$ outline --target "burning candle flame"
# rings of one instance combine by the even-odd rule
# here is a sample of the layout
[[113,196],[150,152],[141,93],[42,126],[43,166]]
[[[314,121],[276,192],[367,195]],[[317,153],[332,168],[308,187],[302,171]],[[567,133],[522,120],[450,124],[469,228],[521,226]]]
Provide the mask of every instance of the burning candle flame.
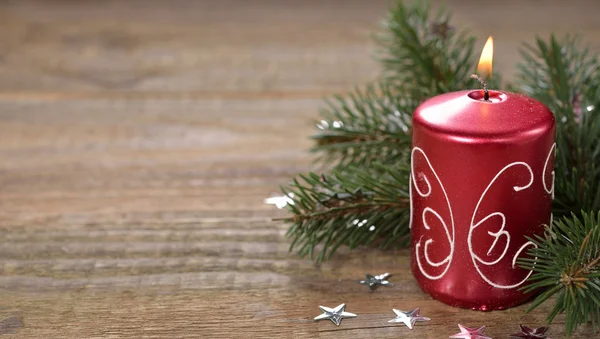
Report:
[[483,48],[481,56],[478,65],[477,70],[478,74],[484,78],[490,77],[492,73],[493,49],[493,40],[492,36],[489,36]]

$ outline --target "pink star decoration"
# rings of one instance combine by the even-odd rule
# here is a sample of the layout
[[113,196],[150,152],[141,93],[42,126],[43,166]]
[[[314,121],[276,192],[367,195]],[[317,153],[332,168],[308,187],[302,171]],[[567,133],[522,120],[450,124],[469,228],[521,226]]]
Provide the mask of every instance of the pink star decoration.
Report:
[[547,327],[530,328],[530,327],[519,325],[521,330],[521,332],[520,333],[510,334],[511,338],[537,339],[550,339],[546,334],[549,328]]
[[461,331],[461,332],[451,336],[448,338],[463,339],[491,339],[491,338],[483,335],[483,331],[485,330],[485,326],[482,326],[478,328],[469,328],[464,326],[460,324],[458,324],[458,326]]

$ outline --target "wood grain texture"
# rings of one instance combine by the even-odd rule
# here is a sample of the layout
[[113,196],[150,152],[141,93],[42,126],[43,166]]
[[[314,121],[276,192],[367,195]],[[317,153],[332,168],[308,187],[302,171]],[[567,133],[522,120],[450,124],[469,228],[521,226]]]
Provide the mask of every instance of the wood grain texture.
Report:
[[[272,0],[170,1],[139,1],[0,1],[0,333],[9,338],[444,338],[456,332],[456,322],[471,326],[488,324],[488,336],[505,339],[521,323],[541,325],[548,306],[526,315],[522,306],[508,311],[482,313],[445,306],[421,292],[409,271],[409,254],[406,250],[385,252],[363,249],[350,253],[343,248],[334,260],[317,266],[288,252],[285,225],[270,221],[285,214],[262,202],[295,173],[309,169],[308,137],[323,97],[375,79],[379,72],[371,57],[375,49],[370,39],[386,9],[385,1],[280,1]],[[450,2],[458,24],[473,27],[481,41],[492,33],[497,43],[496,66],[511,80],[519,44],[538,34],[578,32],[590,41],[594,51],[600,51],[598,14],[600,3],[593,1],[519,1],[487,2],[462,0]],[[339,328],[328,322],[313,322],[319,304],[333,306],[343,302],[360,317],[343,321]],[[433,320],[412,330],[386,322],[394,316],[390,309],[418,307]],[[369,293],[357,282],[365,272],[378,273],[392,272],[394,286]],[[564,338],[560,317],[552,329],[552,338]],[[573,338],[589,338],[596,335],[583,326]]]

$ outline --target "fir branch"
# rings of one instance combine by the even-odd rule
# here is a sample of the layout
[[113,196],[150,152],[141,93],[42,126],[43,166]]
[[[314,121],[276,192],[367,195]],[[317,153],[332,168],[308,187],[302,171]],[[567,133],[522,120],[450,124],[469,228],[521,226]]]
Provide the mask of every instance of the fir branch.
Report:
[[578,39],[570,37],[559,40],[552,36],[548,42],[538,38],[535,46],[528,45],[522,50],[523,62],[518,66],[519,74],[520,90],[526,94],[539,100],[545,104],[554,112],[557,122],[557,146],[555,164],[556,171],[555,182],[555,197],[553,211],[556,215],[567,215],[572,212],[600,210],[600,113],[600,67],[597,57],[589,54],[588,48],[582,47]]
[[359,166],[367,165],[375,160],[383,164],[390,164],[399,162],[404,160],[411,143],[411,123],[412,113],[418,104],[411,100],[404,99],[398,94],[398,89],[386,84],[370,85],[364,90],[356,90],[345,97],[337,96],[332,100],[328,100],[328,107],[321,111],[321,120],[317,123],[318,131],[313,137],[317,145],[311,150],[320,154],[318,160],[324,163],[335,163],[342,167],[350,163]]
[[283,220],[292,223],[287,235],[292,238],[291,250],[297,250],[301,256],[310,256],[312,259],[317,251],[317,262],[329,259],[339,246],[348,245],[351,249],[378,241],[380,248],[384,249],[394,245],[403,246],[407,245],[409,238],[408,218],[409,219],[408,167],[395,166],[393,170],[375,164],[373,169],[363,169],[351,166],[344,170],[338,170],[328,175],[319,176],[313,173],[301,175],[282,191],[293,197],[293,204],[288,205],[292,216]]
[[378,36],[380,47],[379,58],[384,70],[384,78],[396,84],[401,84],[408,89],[406,95],[420,102],[441,93],[472,88],[478,85],[471,80],[470,75],[475,69],[475,58],[473,52],[475,37],[466,30],[458,30],[450,25],[451,14],[443,8],[433,17],[430,13],[430,6],[427,2],[417,1],[410,5],[405,4],[400,0],[397,5],[393,7],[383,25],[386,31]]
[[566,331],[569,336],[577,326],[583,323],[591,322],[595,332],[600,323],[600,214],[588,213],[581,211],[581,219],[574,214],[554,222],[553,227],[548,229],[546,234],[530,239],[537,247],[528,251],[530,258],[519,259],[519,266],[534,272],[528,280],[532,283],[522,289],[526,292],[531,292],[541,288],[547,288],[533,303],[528,311],[533,310],[551,297],[556,296],[554,307],[547,318],[549,324],[557,314],[566,313]]

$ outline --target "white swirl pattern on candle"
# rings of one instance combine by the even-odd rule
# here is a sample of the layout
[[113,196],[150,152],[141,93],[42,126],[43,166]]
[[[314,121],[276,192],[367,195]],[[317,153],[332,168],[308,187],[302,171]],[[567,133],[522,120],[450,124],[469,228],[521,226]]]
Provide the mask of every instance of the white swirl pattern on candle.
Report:
[[[436,275],[432,275],[426,272],[424,268],[419,255],[420,252],[422,237],[415,246],[415,255],[418,266],[422,274],[431,280],[437,280],[443,277],[450,267],[454,252],[454,220],[449,199],[442,183],[424,151],[418,147],[414,147],[411,153],[411,171],[410,175],[411,183],[419,196],[423,198],[428,197],[432,192],[432,188],[430,182],[424,174],[422,177],[427,186],[427,192],[425,193],[420,190],[416,182],[414,174],[414,155],[416,151],[422,154],[434,176],[442,189],[448,208],[452,225],[452,236],[450,233],[448,226],[439,213],[429,207],[424,208],[422,215],[422,221],[425,229],[429,230],[430,226],[426,220],[427,213],[433,214],[441,223],[444,228],[450,247],[450,252],[446,258],[438,262],[431,260],[428,253],[428,247],[435,241],[430,238],[425,241],[424,252],[425,259],[428,265],[435,267],[439,267],[446,264],[446,266],[442,273]],[[413,214],[412,195],[412,189],[410,190],[411,198],[409,227],[412,227]]]
[[[473,264],[482,279],[492,286],[501,289],[510,289],[518,287],[527,281],[533,272],[529,272],[525,278],[514,284],[507,285],[494,282],[482,272],[480,265],[491,266],[498,264],[507,254],[511,239],[509,232],[505,231],[506,223],[506,216],[500,212],[493,212],[475,224],[475,217],[483,200],[489,190],[500,176],[507,170],[515,166],[523,166],[529,171],[530,179],[525,186],[513,186],[513,191],[518,192],[530,188],[534,180],[534,174],[532,169],[526,162],[513,162],[500,170],[491,181],[482,194],[473,212],[467,240],[468,248]],[[446,264],[444,271],[438,275],[432,275],[427,273],[420,258],[420,250],[423,237],[415,244],[415,256],[419,269],[424,276],[432,280],[437,280],[443,277],[451,265],[454,253],[455,239],[455,225],[451,205],[446,190],[424,151],[418,147],[414,147],[411,153],[411,164],[410,183],[412,187],[409,189],[410,205],[410,216],[409,227],[412,228],[413,214],[412,186],[420,197],[424,198],[430,196],[432,192],[431,184],[425,175],[421,177],[427,187],[426,193],[420,190],[417,184],[414,172],[414,155],[416,151],[422,154],[440,186],[447,204],[450,216],[452,229],[451,235],[446,223],[439,213],[429,207],[425,207],[421,215],[424,228],[430,230],[430,226],[426,219],[427,212],[431,214],[438,219],[444,228],[450,247],[450,254],[441,261],[436,262],[430,259],[428,248],[435,241],[430,238],[425,241],[424,254],[426,263],[433,267],[439,267]],[[486,261],[474,253],[472,242],[473,231],[489,219],[495,217],[500,217],[502,222],[501,226],[497,232],[488,231],[489,235],[495,238],[486,255],[491,255],[500,237],[506,236],[506,243],[501,255],[494,260]],[[542,178],[544,190],[554,198],[554,185],[555,171],[551,171],[552,183],[550,189],[546,183],[546,173],[551,157],[556,151],[556,144],[554,143],[547,156],[542,174]],[[533,242],[528,241],[517,250],[512,259],[512,269],[516,268],[516,261],[523,251],[529,246],[538,247]],[[552,213],[549,220],[552,227]]]
[[[493,266],[502,260],[507,253],[510,243],[511,238],[509,233],[505,231],[506,221],[505,215],[500,212],[495,212],[490,214],[475,224],[475,217],[481,203],[489,190],[500,176],[508,169],[515,166],[523,166],[529,171],[530,177],[530,181],[524,186],[513,186],[513,190],[517,192],[531,187],[534,180],[534,175],[530,166],[524,162],[513,162],[499,171],[489,184],[482,194],[474,210],[468,235],[467,240],[468,247],[471,258],[476,269],[479,274],[487,283],[496,288],[509,289],[517,287],[524,283],[531,273],[521,281],[515,284],[505,285],[494,282],[482,272],[479,264],[489,266]],[[474,230],[487,220],[495,216],[500,216],[502,220],[501,228],[496,232],[488,232],[489,235],[495,238],[487,254],[490,255],[500,237],[505,235],[506,243],[503,252],[496,260],[490,261],[484,260],[476,254],[474,252],[472,244],[472,235]],[[517,257],[528,244],[526,242],[515,254],[513,258],[513,269]]]
[[550,188],[547,187],[546,180],[546,172],[551,156],[554,152],[555,155],[556,151],[556,143],[554,143],[549,152],[545,162],[543,171],[542,175],[542,179],[544,188],[545,191],[552,196],[552,199],[554,199],[554,191],[555,173],[554,168],[551,173],[552,179],[552,183]]
[[409,174],[409,229],[413,228],[412,227],[413,221],[413,206],[412,187],[412,157],[411,159],[411,171]]
[[[522,247],[518,250],[513,258],[512,264],[512,268],[514,269],[516,265],[516,261],[518,257],[525,248],[530,245],[535,246],[533,247],[538,248],[538,246],[534,243],[530,241],[527,242],[521,246]],[[533,272],[534,271],[530,271],[523,281],[518,285],[520,285],[524,282],[530,277]],[[535,260],[536,262],[538,257],[536,255]]]

